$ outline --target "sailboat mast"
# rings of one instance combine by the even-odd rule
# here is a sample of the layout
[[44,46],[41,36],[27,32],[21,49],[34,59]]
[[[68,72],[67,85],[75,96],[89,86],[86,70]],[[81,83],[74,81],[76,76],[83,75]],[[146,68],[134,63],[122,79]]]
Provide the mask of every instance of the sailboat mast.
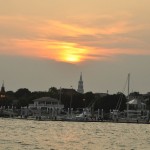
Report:
[[128,100],[129,100],[130,88],[130,72],[128,75]]
[[59,95],[59,102],[61,105],[61,93],[62,95],[61,91],[61,87],[60,86]]

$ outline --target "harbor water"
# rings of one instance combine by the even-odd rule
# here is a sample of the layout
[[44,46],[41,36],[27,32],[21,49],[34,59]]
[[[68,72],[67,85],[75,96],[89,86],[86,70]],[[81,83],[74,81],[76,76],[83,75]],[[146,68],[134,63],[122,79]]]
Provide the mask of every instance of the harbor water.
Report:
[[117,123],[95,122],[72,122],[50,121],[42,121],[26,120],[20,119],[0,118],[0,149],[3,150],[62,150],[106,150],[104,149],[111,150],[150,150],[150,124],[137,124]]

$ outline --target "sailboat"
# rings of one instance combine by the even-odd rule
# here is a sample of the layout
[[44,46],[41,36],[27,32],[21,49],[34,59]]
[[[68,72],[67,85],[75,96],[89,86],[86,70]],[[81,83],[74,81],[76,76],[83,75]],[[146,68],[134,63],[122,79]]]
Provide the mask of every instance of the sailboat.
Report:
[[127,81],[126,83],[128,84],[128,88],[127,103],[126,102],[127,106],[127,108],[128,109],[124,110],[124,116],[122,119],[120,116],[119,110],[121,103],[122,100],[121,99],[119,100],[115,110],[113,112],[113,120],[116,121],[123,122],[121,121],[125,122],[129,122],[131,123],[135,122],[140,123],[138,122],[143,123],[144,123],[148,121],[149,115],[149,111],[146,110],[146,104],[142,102],[142,101],[141,97],[131,97],[130,94],[130,74],[128,74]]

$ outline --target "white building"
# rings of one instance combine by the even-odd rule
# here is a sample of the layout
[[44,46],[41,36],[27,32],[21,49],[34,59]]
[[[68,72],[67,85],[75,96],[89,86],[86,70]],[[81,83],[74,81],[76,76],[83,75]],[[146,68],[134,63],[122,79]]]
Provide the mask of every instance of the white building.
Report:
[[59,100],[49,97],[43,97],[33,100],[34,103],[33,104],[29,104],[29,106],[27,107],[22,107],[21,110],[21,118],[27,118],[29,116],[35,117],[37,119],[46,118],[51,119],[55,119],[59,116],[61,112],[64,107],[64,105],[60,104]]
[[138,120],[140,118],[145,117],[143,116],[147,117],[148,115],[148,111],[146,109],[146,104],[142,102],[140,98],[135,98],[127,102],[127,119],[134,118],[136,118]]
[[59,100],[49,97],[43,97],[33,100],[35,102],[33,104],[29,104],[29,108],[28,106],[29,109],[36,108],[41,108],[39,109],[44,108],[54,109],[52,108],[59,109],[63,109],[64,107],[64,105],[60,104]]

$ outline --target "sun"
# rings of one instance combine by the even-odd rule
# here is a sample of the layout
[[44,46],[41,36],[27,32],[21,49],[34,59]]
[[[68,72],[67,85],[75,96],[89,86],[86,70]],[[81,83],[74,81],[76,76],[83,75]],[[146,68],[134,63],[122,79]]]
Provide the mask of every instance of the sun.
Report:
[[83,48],[78,47],[73,43],[63,43],[62,47],[61,45],[61,50],[60,59],[65,62],[74,63],[79,63],[84,60],[85,54],[87,50]]
[[69,54],[70,55],[66,55],[65,60],[69,62],[76,63],[81,61],[81,57],[77,55],[73,55]]
[[57,61],[69,63],[75,64],[80,63],[86,60],[89,56],[89,49],[86,47],[80,46],[79,44],[66,42],[55,41],[47,44],[48,46],[46,47],[48,51],[47,52],[47,56],[45,57],[51,58]]

